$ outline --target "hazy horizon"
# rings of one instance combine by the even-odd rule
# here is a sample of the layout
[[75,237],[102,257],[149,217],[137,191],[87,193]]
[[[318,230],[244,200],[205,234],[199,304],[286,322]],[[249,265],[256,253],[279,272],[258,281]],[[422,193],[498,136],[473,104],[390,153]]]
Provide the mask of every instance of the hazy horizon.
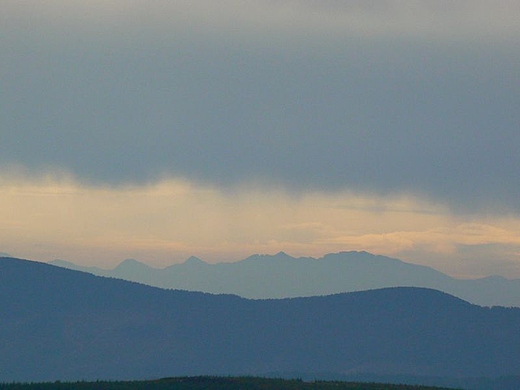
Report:
[[[275,253],[254,253],[238,258],[212,258],[208,259],[203,257],[192,255],[182,258],[172,258],[169,263],[158,264],[142,259],[132,257],[99,262],[97,259],[91,258],[81,262],[76,262],[70,259],[56,258],[44,261],[36,258],[25,258],[5,252],[0,252],[0,257],[12,258],[46,263],[48,264],[62,266],[60,263],[72,265],[74,270],[76,265],[82,271],[91,267],[105,271],[114,271],[127,262],[134,262],[146,265],[155,271],[160,271],[176,265],[183,265],[193,259],[200,261],[208,265],[233,264],[245,261],[251,258],[263,258],[263,257],[275,259],[280,255],[287,256],[295,260],[307,260],[320,261],[332,255],[355,253],[365,253],[371,256],[380,257],[391,260],[397,260],[406,264],[425,266],[457,280],[479,280],[496,276],[504,278],[507,280],[516,280],[520,279],[514,276],[508,275],[507,276],[496,274],[476,275],[455,275],[444,272],[434,266],[427,264],[421,264],[417,262],[404,260],[397,257],[374,253],[362,250],[343,251],[324,253],[323,255],[311,256],[300,255],[294,256],[282,250]],[[64,265],[66,269],[69,266]],[[296,266],[296,262],[292,265]]]
[[4,0],[0,17],[0,207],[0,251],[16,257],[45,261],[60,259],[83,265],[111,268],[129,257],[159,268],[196,256],[208,262],[236,261],[256,253],[319,257],[331,252],[361,250],[435,268],[451,276],[471,278],[492,275],[520,279],[520,128],[520,47],[520,3],[513,1],[380,1],[228,1],[217,3],[206,0],[166,2],[86,1],[21,2]]

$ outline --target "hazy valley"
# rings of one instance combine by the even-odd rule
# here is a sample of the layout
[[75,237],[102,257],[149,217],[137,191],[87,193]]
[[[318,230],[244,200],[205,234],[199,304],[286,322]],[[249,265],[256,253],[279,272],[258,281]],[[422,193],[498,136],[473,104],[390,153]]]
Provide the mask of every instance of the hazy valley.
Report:
[[267,255],[254,255],[239,262],[210,264],[194,257],[181,264],[175,264],[163,269],[154,268],[135,260],[125,260],[114,269],[108,270],[95,267],[82,267],[66,261],[57,260],[50,263],[62,267],[89,272],[96,275],[113,277],[146,284],[158,287],[215,293],[235,294],[243,297],[257,299],[294,297],[324,295],[388,287],[406,286],[432,288],[451,294],[475,304],[486,306],[513,306],[520,307],[520,279],[509,280],[499,276],[493,276],[473,280],[455,279],[430,267],[408,263],[384,256],[378,256],[365,252],[343,252],[326,255],[318,259],[309,257],[295,258],[282,252],[273,256]]

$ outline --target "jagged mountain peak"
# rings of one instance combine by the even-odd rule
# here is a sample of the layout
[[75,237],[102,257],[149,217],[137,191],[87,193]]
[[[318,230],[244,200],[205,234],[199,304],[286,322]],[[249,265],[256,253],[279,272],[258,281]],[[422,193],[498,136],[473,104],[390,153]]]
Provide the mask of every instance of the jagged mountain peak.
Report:
[[272,260],[276,261],[283,260],[294,260],[295,258],[287,254],[286,252],[281,251],[273,255],[267,254],[255,254],[250,256],[243,260],[239,261],[240,262],[248,262],[261,261]]
[[183,263],[181,264],[186,265],[207,265],[207,263],[201,259],[195,256],[191,256]]
[[113,269],[115,270],[130,269],[142,268],[140,269],[146,269],[153,268],[148,265],[144,263],[138,261],[134,259],[125,259],[118,265]]

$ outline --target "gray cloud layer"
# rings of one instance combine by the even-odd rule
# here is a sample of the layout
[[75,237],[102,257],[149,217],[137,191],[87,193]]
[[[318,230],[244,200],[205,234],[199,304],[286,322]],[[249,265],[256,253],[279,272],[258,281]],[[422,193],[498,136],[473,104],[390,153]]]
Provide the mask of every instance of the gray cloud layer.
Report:
[[110,184],[151,181],[163,176],[180,176],[224,186],[259,180],[281,184],[295,190],[335,190],[344,188],[378,193],[409,192],[427,196],[466,211],[482,209],[520,211],[520,181],[518,176],[520,139],[520,50],[506,39],[495,44],[395,36],[372,38],[360,36],[337,36],[306,41],[308,37],[282,37],[267,44],[246,36],[238,38],[230,31],[214,37],[185,30],[111,36],[111,29],[95,37],[83,32],[6,24],[2,32],[0,147],[0,169],[5,170],[15,163],[36,171],[55,168],[69,170],[86,182]]

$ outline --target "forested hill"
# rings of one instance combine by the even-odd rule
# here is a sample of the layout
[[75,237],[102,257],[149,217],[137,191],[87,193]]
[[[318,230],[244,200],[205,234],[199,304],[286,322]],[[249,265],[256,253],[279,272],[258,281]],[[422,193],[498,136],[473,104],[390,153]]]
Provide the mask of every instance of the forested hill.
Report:
[[316,297],[272,300],[250,300],[231,295],[217,295],[157,288],[116,279],[105,278],[40,263],[2,257],[0,266],[0,381],[52,381],[56,380],[141,379],[192,375],[273,375],[290,372],[316,376],[321,373],[409,376],[417,378],[446,377],[496,377],[520,374],[520,309],[476,306],[442,292],[420,288],[392,288]]

